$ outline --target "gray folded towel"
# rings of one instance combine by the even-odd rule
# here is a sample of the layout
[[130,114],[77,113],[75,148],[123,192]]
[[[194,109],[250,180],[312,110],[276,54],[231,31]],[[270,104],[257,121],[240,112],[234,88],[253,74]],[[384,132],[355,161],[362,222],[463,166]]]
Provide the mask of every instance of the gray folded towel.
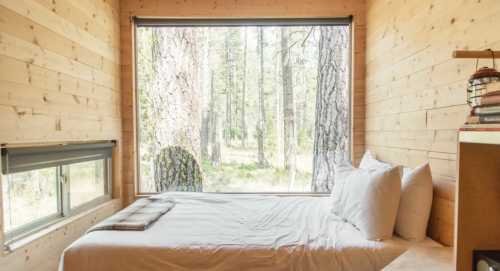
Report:
[[164,214],[171,210],[175,206],[175,202],[172,198],[165,197],[159,198],[151,197],[149,198],[139,199],[128,207],[122,210],[101,222],[95,225],[88,230],[87,233],[94,231],[105,230],[141,231],[144,231]]

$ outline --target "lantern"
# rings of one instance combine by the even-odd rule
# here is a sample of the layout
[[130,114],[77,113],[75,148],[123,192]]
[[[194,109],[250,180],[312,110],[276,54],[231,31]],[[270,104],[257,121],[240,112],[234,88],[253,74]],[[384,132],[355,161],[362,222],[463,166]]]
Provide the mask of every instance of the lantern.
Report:
[[483,67],[478,70],[478,59],[476,59],[476,71],[470,78],[468,82],[467,93],[467,101],[470,106],[476,106],[480,105],[480,100],[482,95],[486,94],[486,89],[487,85],[491,83],[500,81],[500,73],[495,68],[495,63],[494,52],[492,51],[492,58],[493,64],[492,68],[487,67]]

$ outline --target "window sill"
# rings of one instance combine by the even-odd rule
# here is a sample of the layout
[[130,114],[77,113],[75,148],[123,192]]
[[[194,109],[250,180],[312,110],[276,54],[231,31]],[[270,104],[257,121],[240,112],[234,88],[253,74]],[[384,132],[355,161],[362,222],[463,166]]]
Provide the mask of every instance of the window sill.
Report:
[[75,215],[67,217],[63,217],[57,220],[53,223],[37,231],[10,242],[4,245],[4,255],[9,254],[43,237],[64,227],[70,224],[75,221],[93,213],[100,209],[113,205],[120,204],[120,199],[111,199],[107,201],[98,205],[93,208],[83,211]]
[[[274,196],[287,197],[294,196],[299,196],[322,197],[328,197],[332,194],[329,192],[324,193],[304,192],[251,192],[203,192],[201,193],[211,194],[215,194],[238,195],[251,195]],[[146,198],[154,195],[161,194],[159,193],[140,193],[135,195],[135,199]]]

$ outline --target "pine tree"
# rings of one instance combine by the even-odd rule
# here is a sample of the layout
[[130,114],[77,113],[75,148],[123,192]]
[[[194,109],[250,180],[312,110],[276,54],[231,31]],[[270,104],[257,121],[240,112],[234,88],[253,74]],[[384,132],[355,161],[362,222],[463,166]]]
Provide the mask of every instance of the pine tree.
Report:
[[244,35],[244,41],[243,64],[243,70],[241,96],[241,114],[240,118],[241,124],[240,123],[241,135],[241,147],[245,148],[246,146],[247,135],[246,118],[246,92],[247,84],[246,85],[247,76],[247,28],[245,28]]
[[259,97],[258,102],[259,114],[257,126],[258,153],[258,164],[261,166],[267,166],[268,163],[265,157],[264,144],[265,135],[266,131],[265,116],[264,88],[264,38],[263,31],[262,27],[258,27],[258,42],[259,66],[259,78],[258,83],[259,91],[258,89]]
[[283,113],[284,145],[284,166],[287,171],[289,180],[289,188],[293,187],[295,181],[296,169],[296,138],[295,115],[295,105],[293,83],[292,65],[291,61],[289,39],[289,30],[285,27],[281,27],[281,55],[283,96]]
[[312,191],[317,192],[321,192],[330,191],[334,183],[334,163],[339,162],[348,158],[348,145],[349,139],[347,90],[348,86],[348,33],[347,28],[335,27],[321,27],[320,32],[318,74],[316,101],[316,110],[313,169]]

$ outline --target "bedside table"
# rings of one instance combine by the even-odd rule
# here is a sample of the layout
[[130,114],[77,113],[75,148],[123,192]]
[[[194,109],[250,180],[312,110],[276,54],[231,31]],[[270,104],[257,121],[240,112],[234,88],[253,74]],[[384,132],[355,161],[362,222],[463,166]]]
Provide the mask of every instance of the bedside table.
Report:
[[428,271],[455,271],[455,267],[453,259],[453,247],[439,247],[419,246],[417,245],[410,248],[404,253],[384,268],[383,271],[419,271],[423,270]]

